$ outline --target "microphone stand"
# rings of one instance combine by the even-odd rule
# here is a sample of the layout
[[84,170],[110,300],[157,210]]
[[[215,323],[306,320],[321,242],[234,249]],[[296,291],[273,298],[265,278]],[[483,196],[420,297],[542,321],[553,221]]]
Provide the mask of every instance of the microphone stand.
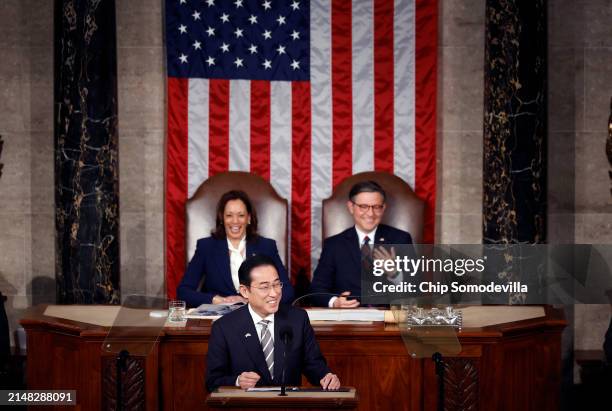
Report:
[[281,390],[279,394],[279,396],[287,396],[286,392],[285,373],[286,366],[285,364],[286,352],[286,348],[283,352],[283,366],[281,378]]
[[283,342],[283,364],[281,376],[281,390],[278,396],[287,396],[286,391],[286,381],[285,377],[286,367],[286,357],[287,347],[293,336],[291,328],[288,327],[286,328],[283,327],[280,332],[281,338]]
[[432,356],[432,360],[434,361],[435,365],[435,371],[438,378],[438,404],[437,411],[444,411],[444,404],[445,400],[444,393],[444,364],[442,354],[436,351]]

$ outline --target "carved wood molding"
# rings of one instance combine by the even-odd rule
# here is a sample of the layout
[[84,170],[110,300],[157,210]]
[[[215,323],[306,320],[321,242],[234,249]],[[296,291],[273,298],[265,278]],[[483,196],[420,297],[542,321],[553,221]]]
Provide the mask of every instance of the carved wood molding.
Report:
[[[127,369],[122,372],[121,376],[123,384],[123,409],[130,410],[145,410],[145,362],[144,358],[134,357],[127,358]],[[110,356],[105,356],[102,360],[102,410],[113,411],[117,409],[117,399],[116,390],[117,376],[116,357]]]
[[454,359],[445,359],[445,376],[444,380],[445,386],[445,405],[444,409],[447,411],[474,411],[478,410],[479,375],[477,367],[474,359],[453,358]]

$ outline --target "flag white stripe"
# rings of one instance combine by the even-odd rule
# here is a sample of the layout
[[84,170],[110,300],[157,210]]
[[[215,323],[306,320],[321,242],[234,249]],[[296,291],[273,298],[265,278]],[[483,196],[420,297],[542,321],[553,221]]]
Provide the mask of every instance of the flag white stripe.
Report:
[[332,123],[331,90],[331,2],[327,0],[312,0],[310,5],[311,27],[310,67],[311,87],[311,122],[312,126],[311,157],[311,268],[315,268],[318,261],[322,242],[321,210],[322,200],[330,196],[332,183]]
[[188,187],[188,197],[192,196],[197,188],[208,178],[209,162],[208,164],[209,152],[209,79],[190,79],[188,89]]
[[353,161],[352,168],[353,174],[374,169],[374,78],[373,67],[374,63],[373,46],[374,38],[373,15],[373,1],[362,1],[353,3],[352,16],[352,94],[353,100],[352,109],[353,113],[352,148],[352,157]]
[[[287,223],[290,231],[291,224],[292,158],[292,113],[291,82],[271,82],[270,89],[270,178],[270,182],[280,196],[288,200],[289,209],[288,210]],[[287,242],[287,261],[284,262],[288,272],[291,276],[290,260],[291,240],[291,235],[288,235]],[[285,254],[280,257],[285,261]]]
[[250,171],[250,80],[231,80],[230,85],[229,112],[229,170],[236,171]]
[[271,82],[270,95],[270,115],[271,119],[270,130],[270,179],[271,183],[281,197],[291,200],[292,142],[292,115],[291,82]]
[[394,25],[394,94],[395,98],[394,107],[394,174],[404,179],[414,190],[415,186],[415,67],[416,63],[415,56],[415,0],[395,0]]

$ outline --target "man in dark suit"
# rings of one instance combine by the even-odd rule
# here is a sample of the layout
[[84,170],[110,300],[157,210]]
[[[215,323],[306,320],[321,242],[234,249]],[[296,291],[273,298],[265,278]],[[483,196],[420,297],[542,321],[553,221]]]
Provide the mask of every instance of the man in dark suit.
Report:
[[[351,295],[357,297],[361,295],[361,279],[362,257],[364,253],[370,252],[374,259],[392,259],[396,257],[382,247],[374,247],[378,244],[412,244],[412,239],[409,233],[380,223],[386,207],[386,194],[380,185],[373,181],[364,181],[356,184],[350,189],[347,207],[354,220],[354,226],[325,240],[323,246],[319,262],[313,276],[310,293],[322,293],[311,297],[314,305],[336,308],[354,308],[360,305],[358,298],[348,299]],[[401,274],[395,273],[388,273],[386,280],[396,284],[401,278]],[[331,296],[326,294],[339,294],[339,296]]]
[[222,317],[213,324],[207,354],[206,388],[211,391],[220,386],[238,386],[245,389],[263,385],[281,385],[284,370],[286,385],[300,385],[302,372],[312,385],[319,385],[324,389],[336,389],[340,387],[340,382],[337,376],[331,373],[320,350],[306,312],[296,307],[280,305],[283,284],[280,280],[273,260],[263,254],[246,259],[239,268],[240,294],[248,300],[248,304]]

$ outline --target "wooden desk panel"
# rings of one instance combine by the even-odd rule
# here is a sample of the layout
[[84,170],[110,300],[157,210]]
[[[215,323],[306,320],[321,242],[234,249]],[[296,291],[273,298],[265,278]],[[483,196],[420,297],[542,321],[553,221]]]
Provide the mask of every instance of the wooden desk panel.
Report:
[[[447,409],[502,410],[558,410],[561,381],[561,332],[566,324],[560,311],[547,308],[545,317],[480,328],[465,329],[458,334],[463,352],[446,360],[445,392]],[[407,352],[397,326],[376,323],[368,325],[318,325],[314,327],[320,346],[333,371],[339,375],[343,385],[356,387],[359,397],[359,410],[436,410],[438,384],[432,359],[413,359]],[[72,388],[77,390],[78,403],[83,409],[112,408],[115,399],[112,384],[114,380],[114,358],[101,352],[101,345],[109,328],[41,315],[45,307],[35,307],[22,320],[28,339],[28,385],[30,389]],[[154,349],[146,358],[135,357],[132,366],[133,381],[141,381],[143,389],[130,391],[134,396],[130,401],[143,401],[146,409],[185,410],[204,408],[207,393],[204,388],[205,359],[211,322],[204,320],[190,320],[186,328],[165,328]]]

